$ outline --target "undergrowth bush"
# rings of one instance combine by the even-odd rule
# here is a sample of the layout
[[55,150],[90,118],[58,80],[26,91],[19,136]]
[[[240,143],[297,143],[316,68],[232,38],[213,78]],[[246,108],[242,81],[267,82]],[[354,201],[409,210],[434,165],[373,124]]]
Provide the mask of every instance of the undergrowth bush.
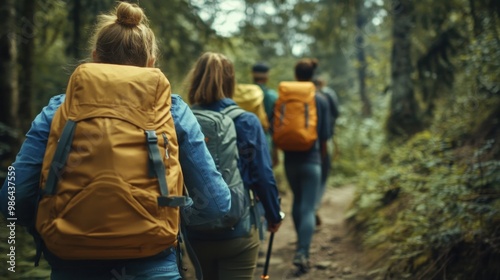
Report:
[[[375,272],[387,279],[449,279],[479,279],[500,279],[500,270],[496,264],[500,258],[500,179],[499,139],[500,132],[497,128],[484,139],[471,140],[473,128],[489,120],[478,112],[493,119],[491,114],[498,116],[500,100],[489,98],[488,102],[481,100],[476,111],[458,111],[454,114],[446,113],[446,119],[441,119],[438,125],[417,135],[403,145],[391,147],[380,153],[378,166],[364,172],[360,176],[358,195],[354,204],[347,216],[351,225],[355,228],[365,247],[377,250],[379,254],[379,259],[374,260],[378,267]],[[473,121],[464,122],[459,119],[473,117]],[[455,129],[440,130],[447,126]]]
[[[339,144],[356,150],[348,152],[350,164],[339,161],[337,167],[355,170],[355,176],[351,178],[358,187],[354,201],[346,216],[353,233],[367,251],[366,258],[372,266],[371,279],[500,279],[500,176],[500,85],[498,81],[500,58],[500,49],[494,33],[490,31],[471,39],[454,61],[456,78],[452,86],[434,100],[435,109],[426,129],[408,140],[390,143],[384,140],[381,124],[384,117],[381,113],[373,117],[375,125],[365,125],[370,121],[360,121],[356,128],[343,127],[344,138]],[[379,111],[387,112],[386,101],[381,98],[375,106]],[[351,118],[349,122],[357,122]]]

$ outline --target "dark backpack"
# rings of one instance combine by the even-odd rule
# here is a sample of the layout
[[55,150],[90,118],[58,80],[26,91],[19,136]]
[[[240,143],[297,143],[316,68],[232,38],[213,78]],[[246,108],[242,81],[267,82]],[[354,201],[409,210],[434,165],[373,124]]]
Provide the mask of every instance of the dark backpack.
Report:
[[333,89],[326,87],[323,88],[318,90],[317,91],[318,95],[324,98],[325,100],[328,104],[328,108],[329,114],[328,112],[329,121],[328,134],[328,138],[333,138],[335,131],[336,121],[340,114],[339,107],[339,103],[338,98],[335,91]]
[[200,107],[193,107],[192,110],[200,125],[205,138],[206,145],[212,156],[218,170],[222,175],[230,190],[231,196],[231,206],[230,210],[224,217],[212,222],[200,225],[187,225],[189,229],[201,231],[211,231],[209,232],[232,230],[235,224],[250,211],[250,200],[248,191],[245,188],[239,171],[238,164],[239,153],[238,152],[236,131],[233,120],[246,111],[235,105],[232,105],[219,112],[201,109]]
[[329,88],[325,88],[320,90],[321,93],[327,98],[329,105],[331,111],[332,125],[335,125],[335,120],[339,117],[340,113],[339,108],[339,103],[338,98],[336,93],[333,89]]

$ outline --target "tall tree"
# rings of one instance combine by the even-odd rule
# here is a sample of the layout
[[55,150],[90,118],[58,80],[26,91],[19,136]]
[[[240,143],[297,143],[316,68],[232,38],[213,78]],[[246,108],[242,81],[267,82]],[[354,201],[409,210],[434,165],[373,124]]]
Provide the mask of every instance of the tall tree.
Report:
[[393,44],[391,56],[391,83],[392,93],[390,105],[390,113],[387,125],[387,129],[390,137],[409,136],[421,130],[421,122],[419,114],[419,108],[415,96],[412,79],[413,66],[411,56],[411,43],[412,27],[414,18],[413,11],[413,1],[409,0],[395,0],[392,2],[393,34]]
[[22,74],[19,78],[19,105],[17,114],[19,118],[21,130],[25,132],[29,129],[33,116],[33,108],[32,104],[33,98],[33,85],[34,43],[37,28],[35,24],[35,1],[31,0],[22,1],[20,27],[20,34],[22,38],[22,41],[18,42],[19,48],[19,55],[18,59],[20,70]]
[[80,53],[81,45],[81,19],[82,5],[81,0],[73,0],[73,5],[71,13],[71,18],[73,22],[73,37],[72,42],[70,46],[70,50],[69,51],[74,58],[79,59],[81,55]]
[[365,47],[364,28],[366,24],[367,18],[365,5],[364,0],[359,0],[357,4],[356,21],[356,25],[357,29],[355,41],[356,43],[356,54],[358,62],[357,70],[358,74],[359,84],[359,91],[360,97],[362,104],[362,108],[361,112],[363,117],[370,117],[372,114],[371,104],[370,100],[367,95],[366,90],[366,74],[367,64],[365,52]]
[[[340,0],[338,1],[321,1],[315,2],[307,1],[313,8],[314,13],[311,13],[311,19],[308,28],[303,31],[315,39],[309,45],[309,49],[312,56],[317,57],[320,61],[320,70],[330,78],[330,85],[338,92],[344,105],[354,97],[350,92],[360,80],[358,75],[366,72],[366,68],[356,68],[360,58],[366,54],[366,46],[363,35],[364,29],[356,27],[356,23],[358,7],[366,2],[362,0],[351,1],[347,0]],[[369,22],[369,15],[365,14],[364,22]]]
[[67,10],[67,19],[69,23],[65,31],[66,52],[69,57],[78,63],[82,59],[88,58],[89,54],[85,52],[87,46],[86,43],[91,35],[90,33],[98,15],[104,13],[108,12],[115,2],[110,0],[74,0],[69,2],[66,4]]
[[219,40],[213,29],[202,20],[197,12],[198,8],[190,3],[195,1],[177,0],[170,0],[166,6],[163,1],[156,0],[154,1],[144,1],[140,3],[141,7],[145,9],[146,14],[151,21],[151,26],[160,43],[160,47],[162,55],[157,62],[172,83],[173,91],[178,91],[177,85],[180,85],[183,79],[191,66],[201,53],[207,50],[207,45]]
[[[13,150],[15,147],[15,139],[7,132],[17,127],[17,121],[16,112],[18,95],[17,72],[16,61],[17,57],[16,46],[15,19],[15,13],[14,0],[6,0],[0,7],[0,36],[0,111],[0,124],[6,125],[0,127],[0,144],[6,144]],[[0,155],[10,156],[11,150],[4,152],[0,152]]]

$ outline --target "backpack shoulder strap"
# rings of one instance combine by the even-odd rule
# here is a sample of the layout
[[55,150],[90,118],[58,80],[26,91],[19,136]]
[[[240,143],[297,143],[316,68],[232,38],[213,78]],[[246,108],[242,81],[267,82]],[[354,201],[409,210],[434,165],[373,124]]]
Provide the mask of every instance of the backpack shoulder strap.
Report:
[[234,120],[235,119],[243,113],[247,112],[239,107],[240,106],[234,105],[232,105],[225,108],[221,111],[221,113],[228,116],[232,119]]
[[66,164],[71,149],[71,145],[73,140],[76,122],[70,119],[68,119],[64,127],[55,152],[51,163],[51,167],[49,171],[45,187],[43,193],[50,195],[54,195],[56,192],[56,188],[63,169]]

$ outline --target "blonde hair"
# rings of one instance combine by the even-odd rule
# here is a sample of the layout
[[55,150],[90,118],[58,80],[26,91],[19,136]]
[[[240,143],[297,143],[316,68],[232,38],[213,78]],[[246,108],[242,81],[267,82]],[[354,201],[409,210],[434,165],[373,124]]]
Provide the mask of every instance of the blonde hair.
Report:
[[90,42],[91,52],[95,51],[94,60],[96,62],[102,63],[131,65],[143,67],[147,66],[158,58],[159,50],[153,31],[149,27],[148,20],[143,11],[138,5],[125,2],[120,2],[113,12],[99,16]]
[[200,56],[194,66],[190,71],[187,79],[188,97],[190,104],[201,104],[199,105],[209,104],[224,98],[233,98],[235,87],[235,73],[233,64],[227,57],[219,53],[207,52]]

